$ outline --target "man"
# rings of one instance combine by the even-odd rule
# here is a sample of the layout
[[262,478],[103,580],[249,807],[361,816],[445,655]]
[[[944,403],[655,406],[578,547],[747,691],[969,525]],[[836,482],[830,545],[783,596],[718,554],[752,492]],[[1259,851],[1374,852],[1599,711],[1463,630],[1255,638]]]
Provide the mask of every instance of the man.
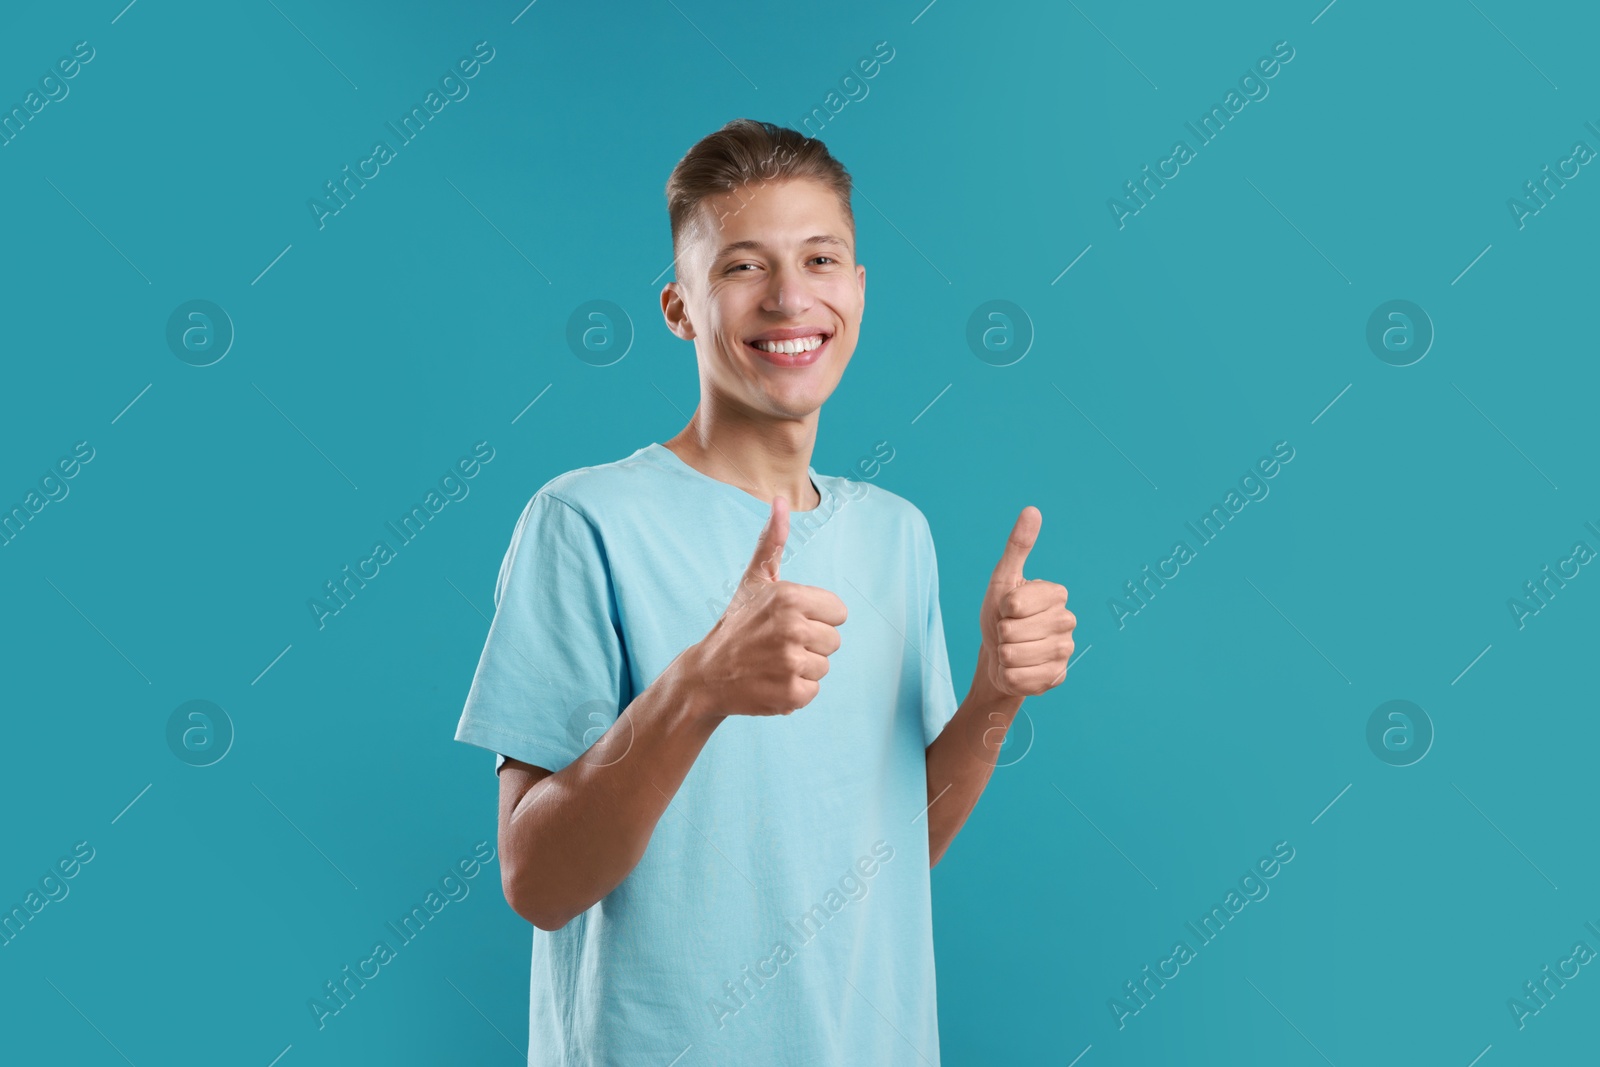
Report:
[[939,1064],[929,876],[987,784],[1003,737],[1023,700],[1064,680],[1075,622],[1061,585],[1021,577],[1042,520],[1031,506],[1019,516],[981,604],[979,663],[966,699],[956,707],[939,606],[937,565],[928,524],[916,506],[871,484],[818,474],[809,466],[821,409],[854,353],[864,306],[865,268],[856,263],[849,176],[821,142],[771,124],[737,119],[692,147],[666,186],[678,277],[660,295],[667,327],[696,346],[701,400],[688,426],[667,442],[551,479],[522,513],[497,581],[495,616],[455,737],[497,752],[500,854],[505,898],[533,926],[530,1065]]

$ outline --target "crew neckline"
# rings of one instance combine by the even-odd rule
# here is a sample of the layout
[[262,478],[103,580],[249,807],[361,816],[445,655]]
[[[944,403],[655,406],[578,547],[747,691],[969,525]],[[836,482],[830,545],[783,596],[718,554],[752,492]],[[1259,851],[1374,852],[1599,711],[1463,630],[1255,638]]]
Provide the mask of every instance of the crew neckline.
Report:
[[[654,459],[657,463],[708,484],[727,497],[737,501],[748,510],[763,517],[771,513],[771,505],[739,487],[710,476],[689,464],[662,443],[653,442],[641,450],[643,454]],[[820,497],[817,507],[803,511],[790,508],[791,517],[807,516],[806,522],[814,524],[826,520],[836,509],[836,497],[831,488],[812,466],[808,465],[807,469],[810,481]]]

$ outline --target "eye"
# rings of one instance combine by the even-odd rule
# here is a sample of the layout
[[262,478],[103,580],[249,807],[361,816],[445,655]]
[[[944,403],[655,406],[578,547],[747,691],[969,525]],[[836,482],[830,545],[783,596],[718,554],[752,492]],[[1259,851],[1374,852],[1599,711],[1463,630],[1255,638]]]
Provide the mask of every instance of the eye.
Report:
[[837,261],[833,259],[833,257],[825,255],[820,255],[813,258],[813,262],[820,259],[827,260],[831,263],[836,263]]

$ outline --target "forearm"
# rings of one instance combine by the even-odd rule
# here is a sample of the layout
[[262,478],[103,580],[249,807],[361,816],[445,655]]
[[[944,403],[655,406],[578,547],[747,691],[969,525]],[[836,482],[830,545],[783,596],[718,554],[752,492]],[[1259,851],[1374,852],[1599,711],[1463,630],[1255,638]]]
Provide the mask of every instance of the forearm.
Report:
[[1006,696],[996,691],[988,680],[988,649],[980,648],[977,667],[967,696],[935,741],[926,748],[929,851],[931,868],[937,864],[973,810],[990,779],[1002,743],[1024,699]]
[[694,672],[696,647],[691,646],[626,707],[615,724],[578,759],[535,784],[522,798],[499,838],[506,894],[516,911],[542,929],[558,929],[613,890],[640,861],[658,821],[723,716],[708,709]]

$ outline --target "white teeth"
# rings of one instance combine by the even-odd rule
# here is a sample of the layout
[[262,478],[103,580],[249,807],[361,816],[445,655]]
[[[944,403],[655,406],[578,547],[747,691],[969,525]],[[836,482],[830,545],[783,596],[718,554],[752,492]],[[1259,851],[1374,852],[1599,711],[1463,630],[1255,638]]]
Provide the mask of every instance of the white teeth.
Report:
[[779,342],[761,341],[751,342],[755,346],[766,352],[788,354],[798,354],[811,351],[820,346],[825,340],[820,334],[814,336]]

